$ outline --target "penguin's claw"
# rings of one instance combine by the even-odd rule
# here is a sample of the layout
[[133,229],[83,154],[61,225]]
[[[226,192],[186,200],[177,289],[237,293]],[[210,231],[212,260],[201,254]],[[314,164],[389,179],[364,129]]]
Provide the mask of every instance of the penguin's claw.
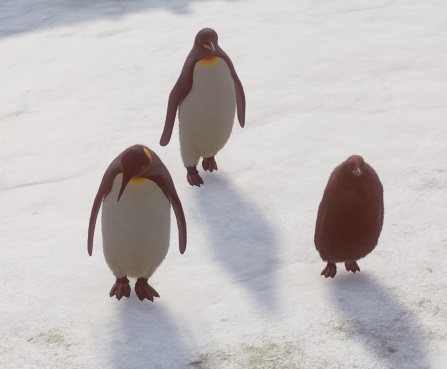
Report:
[[217,171],[218,169],[217,164],[213,156],[208,158],[203,158],[202,162],[202,166],[205,171],[209,171],[212,172],[215,170]]
[[122,277],[124,278],[117,278],[117,279],[111,290],[109,294],[110,297],[117,296],[115,297],[119,300],[124,296],[128,298],[129,298],[130,294],[130,288],[129,281],[127,277]]
[[187,179],[190,185],[193,186],[197,186],[199,187],[204,184],[203,179],[199,176],[201,175],[195,174],[197,175],[187,175]]
[[204,184],[203,180],[198,173],[198,172],[195,166],[193,167],[187,167],[187,179],[190,185],[193,186],[197,186],[199,187]]
[[146,298],[149,300],[153,302],[154,301],[154,297],[160,297],[157,291],[151,287],[148,283],[146,278],[139,278],[136,283],[135,286],[135,291],[139,299],[142,301]]
[[354,273],[356,273],[356,271],[359,271],[360,273],[360,269],[356,261],[348,261],[350,262],[345,262],[345,267],[348,272],[350,271]]
[[337,272],[336,264],[334,263],[330,263],[328,262],[326,267],[325,268],[321,273],[325,278],[331,277],[333,279]]

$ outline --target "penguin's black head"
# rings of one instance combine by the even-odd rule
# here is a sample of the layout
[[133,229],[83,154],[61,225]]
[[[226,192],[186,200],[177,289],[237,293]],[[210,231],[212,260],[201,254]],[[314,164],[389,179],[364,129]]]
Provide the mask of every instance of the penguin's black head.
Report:
[[217,49],[218,41],[218,35],[213,29],[209,28],[204,28],[198,32],[195,38],[194,48],[200,53],[205,55],[203,57],[213,57]]
[[152,156],[150,152],[146,147],[140,145],[136,145],[127,149],[122,155],[121,159],[122,179],[122,183],[120,191],[118,197],[118,202],[127,185],[133,178],[139,176],[147,167],[151,165],[152,160]]
[[344,165],[346,173],[351,177],[349,178],[355,178],[357,179],[362,177],[365,173],[365,162],[363,158],[361,156],[357,155],[352,155],[345,161]]

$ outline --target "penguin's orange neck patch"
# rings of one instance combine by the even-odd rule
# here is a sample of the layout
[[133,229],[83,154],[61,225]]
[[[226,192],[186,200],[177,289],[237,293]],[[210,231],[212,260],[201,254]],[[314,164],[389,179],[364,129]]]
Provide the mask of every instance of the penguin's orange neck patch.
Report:
[[133,185],[140,185],[145,183],[149,181],[149,179],[140,177],[133,177],[130,181],[129,183]]
[[199,60],[199,62],[200,64],[206,66],[210,66],[218,62],[220,58],[218,57],[209,57]]

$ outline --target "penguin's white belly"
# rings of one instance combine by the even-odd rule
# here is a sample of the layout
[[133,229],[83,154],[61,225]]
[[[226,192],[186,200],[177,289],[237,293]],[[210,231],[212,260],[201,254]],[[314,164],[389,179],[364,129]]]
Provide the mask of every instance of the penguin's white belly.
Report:
[[122,175],[118,174],[114,181],[112,190],[104,200],[102,208],[102,220],[103,250],[106,261],[115,276],[120,278],[126,275],[130,277],[144,277],[149,278],[165,258],[169,247],[170,231],[170,203],[162,191],[154,182],[144,179],[132,180],[126,187],[119,201],[117,200],[122,181]]
[[182,156],[194,155],[194,150],[196,155],[204,157],[214,156],[225,144],[230,136],[234,122],[236,107],[236,96],[235,85],[229,69],[225,61],[220,58],[214,58],[209,61],[200,61],[196,63],[193,76],[193,84],[191,90],[180,106],[179,113],[180,142],[182,149]]

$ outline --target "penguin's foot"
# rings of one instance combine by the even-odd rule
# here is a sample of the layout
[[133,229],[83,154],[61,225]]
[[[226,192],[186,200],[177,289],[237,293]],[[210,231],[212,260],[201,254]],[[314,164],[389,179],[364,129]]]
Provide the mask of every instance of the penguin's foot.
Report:
[[154,297],[160,297],[157,291],[151,287],[148,283],[146,278],[138,278],[138,279],[135,285],[135,291],[139,299],[142,301],[146,298],[151,301],[153,302],[154,301]]
[[356,273],[356,271],[359,271],[360,273],[360,269],[356,261],[348,261],[350,262],[345,262],[345,266],[347,271],[352,271],[350,272]]
[[110,297],[115,296],[119,300],[124,296],[128,298],[129,298],[130,294],[130,289],[129,280],[126,276],[121,278],[117,278],[115,283],[112,288],[110,292]]
[[214,155],[213,157],[205,158],[203,158],[202,162],[202,166],[205,171],[209,171],[212,172],[215,170],[217,171],[218,169],[217,164],[214,158]]
[[193,186],[197,186],[199,187],[204,184],[203,180],[198,173],[198,172],[195,166],[190,166],[192,167],[187,167],[187,179],[190,185]]
[[328,262],[326,267],[325,268],[321,273],[321,275],[325,276],[325,278],[331,277],[333,279],[337,272],[336,264]]

